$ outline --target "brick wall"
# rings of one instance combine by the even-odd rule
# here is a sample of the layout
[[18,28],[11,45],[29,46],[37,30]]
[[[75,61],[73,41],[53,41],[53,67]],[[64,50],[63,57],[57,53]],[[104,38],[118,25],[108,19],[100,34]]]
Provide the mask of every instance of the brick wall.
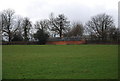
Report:
[[87,42],[85,40],[81,40],[79,41],[49,41],[45,44],[48,44],[59,45],[63,45],[76,44],[83,44]]

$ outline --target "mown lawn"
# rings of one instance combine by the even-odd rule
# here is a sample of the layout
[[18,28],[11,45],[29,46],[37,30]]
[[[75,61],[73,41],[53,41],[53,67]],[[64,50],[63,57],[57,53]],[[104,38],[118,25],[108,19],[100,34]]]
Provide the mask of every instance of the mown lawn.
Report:
[[116,45],[3,45],[3,76],[2,74],[3,79],[116,79],[118,75],[118,46]]

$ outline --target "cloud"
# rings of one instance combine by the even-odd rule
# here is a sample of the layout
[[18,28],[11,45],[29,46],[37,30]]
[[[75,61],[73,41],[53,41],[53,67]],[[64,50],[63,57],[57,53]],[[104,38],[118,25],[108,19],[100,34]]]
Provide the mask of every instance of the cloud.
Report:
[[0,10],[6,9],[9,8],[15,9],[16,13],[17,14],[21,14],[19,15],[30,17],[30,19],[34,22],[39,19],[43,19],[48,18],[50,13],[52,12],[56,14],[55,15],[62,13],[66,15],[71,21],[80,21],[84,23],[88,21],[92,15],[93,16],[96,15],[100,13],[106,13],[112,15],[115,20],[116,25],[117,24],[117,20],[118,16],[117,17],[118,5],[117,7],[118,3],[118,0],[2,0],[0,3]]

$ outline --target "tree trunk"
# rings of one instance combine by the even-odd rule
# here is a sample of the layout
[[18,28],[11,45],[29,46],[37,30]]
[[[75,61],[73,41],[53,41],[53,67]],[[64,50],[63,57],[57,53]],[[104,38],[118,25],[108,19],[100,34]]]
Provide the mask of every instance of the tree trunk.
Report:
[[59,35],[61,39],[62,35],[62,30],[60,30],[59,33],[61,35]]

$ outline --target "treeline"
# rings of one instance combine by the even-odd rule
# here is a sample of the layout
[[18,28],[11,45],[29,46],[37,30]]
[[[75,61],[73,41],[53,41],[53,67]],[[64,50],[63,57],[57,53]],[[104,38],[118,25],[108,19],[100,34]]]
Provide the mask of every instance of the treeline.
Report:
[[117,42],[120,38],[120,31],[118,27],[115,27],[114,21],[112,17],[112,16],[105,14],[101,14],[94,16],[84,25],[80,22],[77,22],[71,23],[68,19],[64,14],[59,14],[59,15],[55,17],[53,13],[51,13],[49,18],[48,19],[40,20],[36,21],[33,25],[32,21],[29,20],[31,19],[27,17],[23,17],[17,16],[15,15],[15,11],[11,9],[7,9],[0,12],[0,32],[2,35],[2,41],[13,42],[18,41],[27,42],[31,41],[34,42],[38,42],[38,44],[45,44],[48,38],[53,37],[61,37],[59,38],[65,37],[69,37],[76,38],[78,37],[85,40],[90,41],[98,41],[107,42],[105,41]]

